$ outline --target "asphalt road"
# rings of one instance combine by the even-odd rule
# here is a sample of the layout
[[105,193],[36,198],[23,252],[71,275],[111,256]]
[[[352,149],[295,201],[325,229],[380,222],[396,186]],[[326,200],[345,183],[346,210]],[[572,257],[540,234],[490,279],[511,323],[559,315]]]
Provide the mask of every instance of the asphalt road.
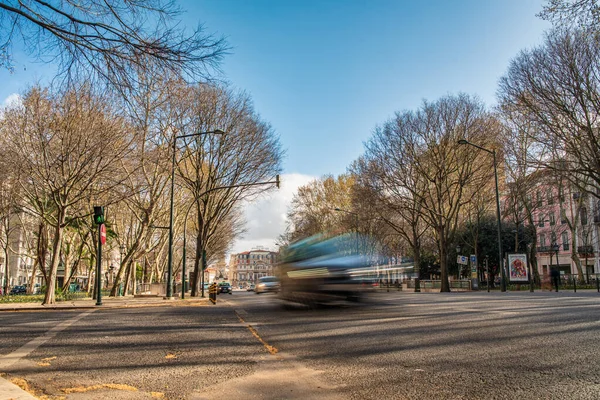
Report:
[[576,294],[547,292],[417,294],[391,291],[377,294],[363,305],[339,304],[314,310],[302,308],[283,309],[274,296],[244,292],[220,296],[217,306],[189,307],[156,307],[86,311],[0,312],[0,371],[6,374],[3,378],[26,382],[34,393],[58,399],[136,399],[161,398],[212,399],[216,398],[277,399],[600,399],[600,294],[593,292]]

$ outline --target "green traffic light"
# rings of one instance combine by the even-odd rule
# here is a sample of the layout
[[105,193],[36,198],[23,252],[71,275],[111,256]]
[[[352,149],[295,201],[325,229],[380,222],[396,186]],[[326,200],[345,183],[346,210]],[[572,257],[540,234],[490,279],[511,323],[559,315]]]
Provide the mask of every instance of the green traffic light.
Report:
[[94,206],[94,215],[93,219],[95,224],[99,225],[104,223],[105,222],[104,211],[104,207],[102,206]]

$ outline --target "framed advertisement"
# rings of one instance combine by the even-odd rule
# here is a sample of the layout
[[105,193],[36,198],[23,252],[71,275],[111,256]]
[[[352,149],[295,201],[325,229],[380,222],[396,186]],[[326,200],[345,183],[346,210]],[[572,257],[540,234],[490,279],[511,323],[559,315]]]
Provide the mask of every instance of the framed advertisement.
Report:
[[518,254],[508,254],[509,274],[509,278],[510,282],[525,283],[529,282],[529,273],[526,254]]

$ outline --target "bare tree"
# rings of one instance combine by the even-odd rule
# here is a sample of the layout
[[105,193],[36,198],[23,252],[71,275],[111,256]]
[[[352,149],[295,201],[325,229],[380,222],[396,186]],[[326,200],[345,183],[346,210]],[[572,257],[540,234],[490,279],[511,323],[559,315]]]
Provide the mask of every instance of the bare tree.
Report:
[[[523,51],[511,62],[508,72],[501,80],[498,92],[499,102],[513,114],[518,114],[533,127],[525,131],[529,146],[523,149],[522,157],[527,157],[527,168],[540,169],[549,169],[566,178],[580,189],[598,197],[600,186],[600,135],[599,131],[600,105],[600,41],[578,30],[559,30],[555,29],[548,34],[543,45],[532,50]],[[582,187],[580,182],[590,182],[589,186]]]
[[335,230],[339,230],[340,222],[344,222],[342,230],[349,231],[357,230],[359,221],[351,214],[345,213],[335,214],[335,208],[353,212],[352,201],[352,188],[354,184],[354,176],[344,174],[336,177],[328,175],[310,182],[300,187],[292,200],[288,214],[289,243],[317,234],[331,232]]
[[16,0],[5,0],[0,2],[0,30],[3,41],[0,45],[0,66],[12,68],[12,47],[22,43],[30,54],[40,60],[58,62],[59,74],[69,77],[87,71],[118,88],[133,86],[139,69],[182,74],[195,80],[207,77],[210,69],[216,66],[227,50],[224,40],[205,33],[202,26],[189,33],[179,26],[181,10],[170,0],[72,0],[68,1]]
[[118,117],[109,99],[100,97],[88,85],[82,84],[77,91],[71,91],[55,97],[50,92],[35,88],[24,95],[23,104],[6,111],[0,128],[1,134],[7,137],[11,152],[19,162],[22,172],[21,188],[30,211],[35,214],[38,203],[49,202],[52,206],[52,212],[44,216],[53,229],[51,264],[48,272],[47,287],[44,304],[55,303],[55,285],[65,227],[72,221],[89,214],[89,209],[83,208],[88,198],[105,195],[121,182],[114,180],[121,176],[121,161],[131,148],[129,130],[123,119]]
[[[196,238],[196,256],[194,268],[194,280],[192,284],[192,297],[197,294],[201,260],[203,251],[211,249],[206,246],[215,244],[212,239],[221,228],[223,223],[232,223],[232,213],[236,213],[241,201],[254,199],[260,192],[271,189],[275,185],[261,186],[263,182],[271,182],[280,169],[280,164],[283,153],[278,137],[270,126],[259,118],[255,112],[248,96],[242,93],[235,93],[224,87],[203,84],[189,88],[190,112],[181,111],[179,124],[175,126],[179,135],[194,134],[222,129],[225,135],[206,134],[193,136],[188,142],[182,143],[182,152],[178,166],[178,174],[182,182],[192,193],[197,205],[198,231]],[[220,253],[207,251],[208,259],[215,257]],[[232,226],[234,232],[242,226]]]
[[419,214],[425,224],[435,232],[440,258],[442,287],[441,291],[449,291],[448,270],[448,250],[453,244],[461,209],[470,199],[465,196],[465,187],[470,184],[478,184],[490,178],[489,169],[477,168],[482,163],[481,158],[488,155],[458,146],[458,140],[464,138],[483,146],[493,142],[497,125],[479,101],[468,96],[462,95],[445,97],[435,102],[425,102],[418,111],[398,113],[395,118],[376,131],[374,136],[367,145],[367,153],[370,159],[377,160],[381,168],[380,177],[391,177],[381,189],[387,194],[392,192],[395,199],[404,199],[397,207],[408,207],[413,212]]
[[[411,250],[414,261],[416,278],[415,283],[415,292],[420,290],[421,240],[429,226],[423,222],[423,209],[419,197],[414,195],[403,186],[409,182],[417,191],[420,184],[422,189],[425,185],[424,176],[417,173],[414,164],[403,164],[402,153],[393,152],[392,148],[398,143],[390,143],[380,138],[378,130],[375,137],[367,145],[366,155],[353,164],[352,170],[357,177],[357,189],[360,193],[359,198],[369,199],[372,210],[379,222],[384,222],[392,232],[384,232],[379,241],[389,244],[389,236],[399,235]],[[392,129],[392,121],[382,129]]]
[[600,5],[597,0],[547,0],[546,4],[538,15],[542,19],[547,20],[558,26],[564,27],[567,26],[577,26],[597,33],[600,29]]

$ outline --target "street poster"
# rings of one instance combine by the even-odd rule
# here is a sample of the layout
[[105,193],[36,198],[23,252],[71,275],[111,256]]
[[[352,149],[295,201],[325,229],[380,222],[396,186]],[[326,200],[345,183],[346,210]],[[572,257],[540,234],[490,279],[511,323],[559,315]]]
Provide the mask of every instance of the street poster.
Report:
[[509,272],[509,278],[511,282],[529,282],[529,275],[527,265],[527,258],[526,254],[508,254]]

